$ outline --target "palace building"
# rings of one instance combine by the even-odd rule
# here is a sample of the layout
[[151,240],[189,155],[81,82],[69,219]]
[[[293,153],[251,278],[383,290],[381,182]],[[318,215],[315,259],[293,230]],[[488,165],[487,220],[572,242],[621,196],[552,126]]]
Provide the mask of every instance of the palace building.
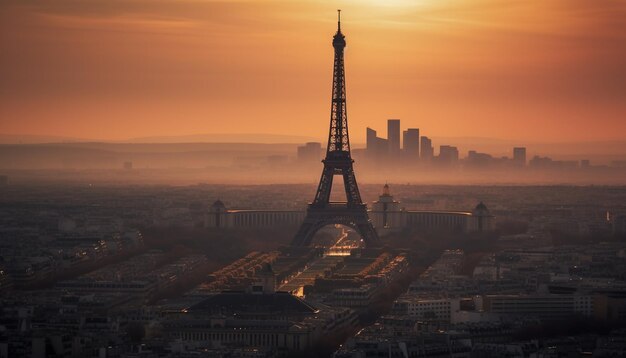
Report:
[[[494,227],[494,217],[489,211],[485,204],[481,202],[471,211],[429,211],[407,210],[402,207],[400,202],[395,200],[390,191],[390,187],[386,184],[378,200],[372,203],[368,215],[375,229],[380,236],[407,228],[413,228],[426,231],[435,230],[456,231],[461,232],[492,231]],[[280,226],[299,226],[305,218],[306,210],[228,210],[222,201],[217,200],[210,208],[205,221],[206,227],[225,228],[246,228]]]
[[492,216],[484,203],[479,203],[472,212],[454,211],[436,211],[406,210],[400,206],[400,202],[396,201],[390,193],[390,187],[386,184],[383,189],[383,193],[379,196],[379,200],[374,202],[369,215],[377,231],[381,235],[406,228],[413,228],[425,230],[443,230],[464,232],[485,231],[490,231],[494,229],[494,216]]
[[289,210],[231,210],[227,209],[221,200],[218,200],[211,205],[205,221],[205,226],[219,228],[236,228],[259,227],[269,227],[278,225],[287,226],[297,226],[303,221],[306,213],[305,211]]

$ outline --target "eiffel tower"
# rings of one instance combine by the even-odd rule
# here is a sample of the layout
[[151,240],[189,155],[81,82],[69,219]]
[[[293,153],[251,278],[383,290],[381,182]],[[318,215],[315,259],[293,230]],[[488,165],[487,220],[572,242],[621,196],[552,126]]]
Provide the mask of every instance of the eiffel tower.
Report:
[[[341,224],[355,229],[361,236],[367,246],[378,246],[379,242],[378,236],[372,225],[367,213],[367,206],[362,201],[358,188],[353,168],[354,161],[351,157],[347,122],[344,64],[344,49],[346,45],[345,36],[341,33],[340,20],[340,10],[338,10],[338,29],[333,38],[334,56],[333,82],[330,127],[326,156],[323,162],[324,166],[314,201],[309,204],[305,219],[295,236],[292,243],[293,246],[308,246],[316,232],[323,227],[330,224]],[[347,202],[330,202],[330,198],[333,181],[335,175],[343,177],[343,179]]]

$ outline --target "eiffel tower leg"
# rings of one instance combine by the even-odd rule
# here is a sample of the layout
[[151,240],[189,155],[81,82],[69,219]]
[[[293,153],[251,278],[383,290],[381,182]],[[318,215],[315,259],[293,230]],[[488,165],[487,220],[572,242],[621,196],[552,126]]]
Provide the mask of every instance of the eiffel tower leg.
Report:
[[365,244],[369,247],[378,247],[380,244],[377,233],[368,217],[366,208],[362,203],[360,207],[352,208],[345,207],[338,210],[330,210],[327,208],[318,208],[310,206],[304,221],[295,236],[292,242],[292,246],[309,246],[316,232],[321,228],[327,225],[338,224],[347,226],[353,228],[362,238]]
[[330,197],[333,181],[334,176],[334,172],[332,168],[325,165],[322,173],[314,201],[313,203],[317,205],[324,203],[329,203]]
[[308,246],[312,238],[315,233],[313,232],[314,226],[310,223],[306,222],[308,218],[305,218],[305,222],[301,225],[293,240],[292,241],[291,245],[299,247],[302,246]]
[[348,205],[348,206],[352,206],[359,205],[362,203],[355,176],[352,166],[348,167],[350,168],[345,169],[343,175],[344,183]]
[[367,224],[362,224],[358,225],[358,231],[361,236],[368,247],[380,247],[380,242],[377,234],[371,223],[368,222]]

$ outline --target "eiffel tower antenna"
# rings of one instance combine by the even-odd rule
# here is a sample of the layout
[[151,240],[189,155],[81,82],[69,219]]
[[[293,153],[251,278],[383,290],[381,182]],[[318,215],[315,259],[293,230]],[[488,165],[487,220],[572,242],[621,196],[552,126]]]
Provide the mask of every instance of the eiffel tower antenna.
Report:
[[337,10],[338,14],[338,32],[341,32],[341,10],[339,9]]
[[[378,236],[367,214],[367,207],[362,201],[354,172],[349,140],[347,116],[344,61],[344,50],[346,46],[345,36],[341,33],[340,10],[338,10],[338,28],[332,42],[334,50],[333,83],[331,104],[330,125],[326,155],[323,161],[324,165],[317,191],[313,202],[309,204],[306,217],[292,243],[295,246],[304,246],[309,245],[315,233],[324,226],[334,224],[341,224],[355,229],[361,236],[367,246],[378,246],[379,242]],[[346,197],[346,202],[331,202],[330,197],[334,176],[342,176]]]

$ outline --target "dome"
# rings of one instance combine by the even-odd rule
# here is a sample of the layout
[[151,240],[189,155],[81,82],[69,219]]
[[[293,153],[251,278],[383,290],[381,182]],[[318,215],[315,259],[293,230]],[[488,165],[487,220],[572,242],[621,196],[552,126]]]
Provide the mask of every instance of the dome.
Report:
[[224,204],[221,200],[217,199],[212,205],[211,204],[210,211],[215,212],[222,212],[226,211],[226,208]]
[[476,215],[486,216],[490,215],[489,211],[485,204],[481,201],[475,208],[473,211],[473,214]]

